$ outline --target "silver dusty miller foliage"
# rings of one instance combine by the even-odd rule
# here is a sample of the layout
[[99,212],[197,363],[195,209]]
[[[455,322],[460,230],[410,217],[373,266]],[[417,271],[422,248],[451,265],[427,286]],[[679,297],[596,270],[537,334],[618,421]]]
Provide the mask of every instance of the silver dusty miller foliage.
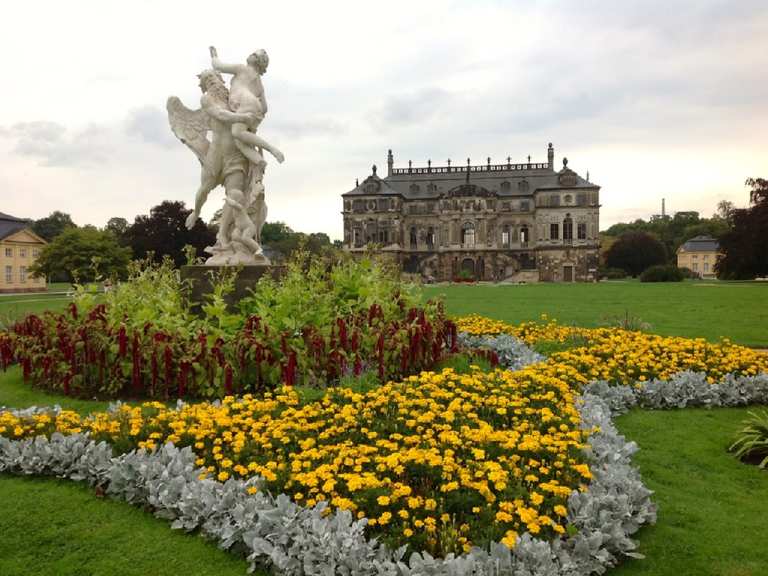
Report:
[[[169,520],[174,529],[197,531],[216,541],[221,548],[246,556],[252,570],[259,566],[271,567],[276,573],[294,576],[369,575],[406,576],[583,576],[603,573],[625,556],[639,557],[632,536],[644,524],[655,522],[657,510],[630,459],[638,447],[618,433],[611,417],[634,406],[661,408],[700,405],[711,406],[748,404],[768,400],[768,374],[755,377],[729,377],[721,384],[709,385],[703,375],[685,372],[667,381],[652,381],[636,386],[613,386],[601,381],[588,384],[577,403],[584,429],[598,429],[589,437],[587,455],[593,477],[586,492],[573,491],[568,502],[568,522],[577,529],[574,535],[548,542],[523,533],[512,550],[497,542],[455,557],[435,558],[425,552],[408,554],[405,547],[393,550],[364,535],[366,519],[355,520],[349,510],[326,514],[324,502],[310,509],[297,505],[285,494],[274,496],[263,490],[248,495],[248,487],[260,487],[261,479],[219,481],[200,477],[204,469],[196,467],[193,450],[167,444],[149,453],[142,449],[114,457],[110,445],[95,442],[83,434],[13,441],[0,436],[0,473],[57,476],[101,487],[109,496],[153,509],[157,516]],[[514,369],[545,359],[512,336],[474,338],[461,335],[462,344],[495,349],[503,367]],[[51,409],[33,408],[14,412],[26,416]]]

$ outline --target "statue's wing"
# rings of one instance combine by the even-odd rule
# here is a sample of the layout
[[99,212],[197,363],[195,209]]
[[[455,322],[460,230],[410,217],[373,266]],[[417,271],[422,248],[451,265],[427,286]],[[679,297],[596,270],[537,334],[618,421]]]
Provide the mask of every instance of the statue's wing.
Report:
[[210,144],[206,136],[210,128],[209,117],[202,109],[191,110],[184,105],[178,97],[172,96],[167,99],[167,108],[170,126],[174,134],[187,146],[194,152],[202,164],[205,160]]

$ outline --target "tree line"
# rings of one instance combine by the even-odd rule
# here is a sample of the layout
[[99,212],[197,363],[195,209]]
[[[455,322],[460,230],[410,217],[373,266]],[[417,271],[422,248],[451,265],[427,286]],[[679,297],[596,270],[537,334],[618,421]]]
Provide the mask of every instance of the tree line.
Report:
[[672,216],[653,216],[647,221],[640,219],[630,223],[617,223],[601,234],[604,248],[603,259],[609,274],[611,270],[619,270],[628,275],[637,276],[650,267],[665,264],[675,266],[677,250],[683,243],[697,236],[710,236],[718,240],[722,254],[714,266],[718,277],[724,279],[750,279],[768,276],[768,180],[757,178],[748,178],[745,183],[750,189],[748,207],[738,209],[730,202],[722,200],[711,218],[701,218],[697,212],[679,212]]
[[[215,222],[207,224],[200,219],[190,231],[185,227],[185,220],[191,212],[181,201],[164,201],[145,214],[136,216],[132,224],[122,217],[111,217],[102,229],[91,225],[77,226],[68,213],[57,211],[32,223],[32,230],[49,243],[43,248],[31,271],[55,281],[92,281],[98,277],[123,277],[131,259],[151,259],[159,261],[168,256],[177,267],[187,263],[187,245],[197,257],[206,257],[205,248],[215,244],[216,230]],[[278,263],[285,260],[300,246],[315,254],[338,248],[340,243],[332,243],[327,234],[321,233],[306,234],[294,231],[283,222],[266,222],[262,230],[262,244],[271,261]]]

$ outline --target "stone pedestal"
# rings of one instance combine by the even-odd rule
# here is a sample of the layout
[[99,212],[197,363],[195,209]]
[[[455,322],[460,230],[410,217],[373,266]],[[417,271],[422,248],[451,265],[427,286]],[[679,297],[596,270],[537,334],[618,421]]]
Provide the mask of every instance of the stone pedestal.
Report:
[[[239,268],[235,281],[234,290],[224,298],[231,309],[236,309],[240,299],[250,294],[249,289],[253,289],[261,277],[265,275],[270,275],[275,279],[279,279],[283,275],[284,266],[267,265],[250,265]],[[226,269],[231,269],[231,267],[202,265],[181,266],[181,279],[189,281],[191,289],[190,298],[194,310],[200,310],[200,306],[206,302],[205,295],[212,293],[211,275],[216,277]]]

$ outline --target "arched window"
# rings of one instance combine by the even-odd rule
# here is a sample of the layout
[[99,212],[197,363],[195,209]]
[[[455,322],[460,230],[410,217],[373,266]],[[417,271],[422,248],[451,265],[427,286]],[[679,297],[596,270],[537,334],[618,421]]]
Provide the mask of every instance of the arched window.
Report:
[[417,230],[415,226],[410,227],[410,246],[413,250],[417,248]]
[[461,236],[461,244],[467,246],[474,246],[475,242],[475,228],[474,223],[470,222],[466,222],[462,227]]
[[505,224],[502,228],[502,236],[501,234],[502,242],[502,246],[506,248],[510,247],[510,226]]
[[428,249],[432,249],[434,248],[435,240],[435,234],[434,229],[433,227],[429,227],[427,233],[426,241]]
[[572,242],[573,238],[573,220],[568,214],[563,221],[563,240],[566,242]]

